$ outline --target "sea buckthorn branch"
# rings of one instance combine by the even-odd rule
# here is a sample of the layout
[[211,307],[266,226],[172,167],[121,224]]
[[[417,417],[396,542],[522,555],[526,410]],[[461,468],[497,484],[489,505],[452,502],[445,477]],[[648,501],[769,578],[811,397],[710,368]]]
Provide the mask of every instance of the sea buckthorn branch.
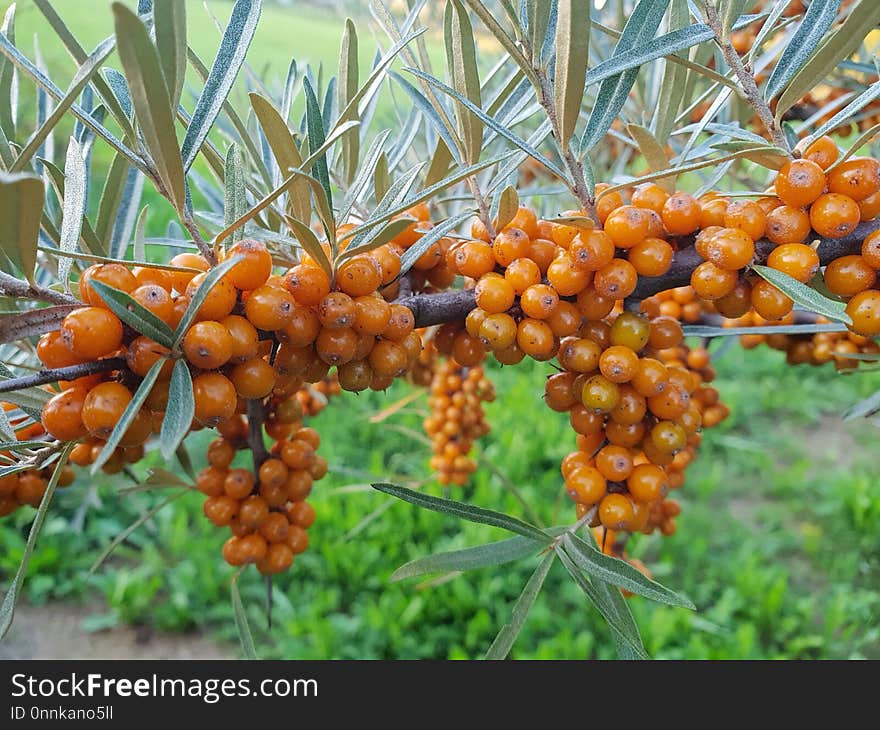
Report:
[[[693,271],[704,260],[691,244],[675,253],[669,270],[661,277],[641,277],[632,295],[628,298],[628,302],[640,301],[665,290],[688,285]],[[860,223],[851,233],[836,239],[822,237],[814,234],[809,237],[809,241],[819,241],[817,251],[821,264],[825,265],[842,256],[858,253],[864,239],[870,234],[880,229],[880,219]],[[776,245],[765,238],[756,242],[754,263],[763,264]]]
[[711,2],[705,2],[706,21],[714,33],[716,42],[721,50],[726,62],[735,73],[740,83],[746,101],[753,108],[772,139],[773,144],[783,150],[790,152],[790,147],[784,134],[775,121],[774,116],[757,87],[754,74],[744,66],[728,35],[725,35],[716,9]]
[[[412,311],[418,328],[462,320],[475,306],[474,290],[452,290],[436,293],[411,295],[399,298],[396,303],[404,305]],[[627,300],[627,308],[638,307],[638,302],[660,292],[690,284],[692,271],[704,261],[692,244],[692,240],[681,239],[680,243],[687,244],[674,254],[670,268],[664,275],[657,277],[640,277],[635,290]],[[845,255],[858,253],[863,240],[871,233],[880,230],[880,219],[860,223],[851,233],[836,239],[826,238],[814,235],[808,240],[819,241],[817,250],[822,266]],[[763,265],[776,244],[764,239],[756,242],[754,263]]]
[[60,368],[41,370],[33,374],[0,381],[0,393],[12,392],[35,386],[39,386],[60,381],[71,381],[81,377],[121,369],[125,367],[126,362],[124,358],[109,358]]
[[205,241],[200,232],[198,226],[190,213],[184,212],[181,216],[181,220],[184,226],[192,238],[200,253],[208,262],[210,266],[214,266],[218,263],[217,258],[212,246]]
[[42,301],[52,304],[78,304],[77,300],[71,295],[53,290],[18,279],[4,272],[0,272],[0,295]]

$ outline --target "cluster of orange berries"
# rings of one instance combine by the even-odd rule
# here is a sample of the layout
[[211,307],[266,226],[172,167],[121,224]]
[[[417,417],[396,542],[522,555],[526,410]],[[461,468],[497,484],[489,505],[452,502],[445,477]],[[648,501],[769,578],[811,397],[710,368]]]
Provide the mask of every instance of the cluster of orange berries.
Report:
[[[732,200],[717,194],[709,194],[700,200],[700,218],[695,229],[695,249],[705,261],[693,271],[691,284],[697,296],[714,304],[716,310],[725,317],[738,318],[752,310],[764,320],[778,321],[792,312],[793,301],[773,285],[746,272],[755,257],[755,241],[765,238],[775,245],[767,256],[766,265],[782,272],[803,283],[810,282],[820,269],[820,259],[816,246],[809,243],[812,235],[817,234],[827,239],[837,239],[850,234],[860,222],[874,219],[880,212],[880,161],[870,157],[852,158],[835,165],[839,153],[831,138],[823,137],[808,147],[803,157],[786,163],[780,170],[767,196],[756,200]],[[829,263],[824,270],[825,285],[834,294],[847,301],[846,311],[853,321],[851,328],[854,333],[867,337],[880,336],[880,292],[875,288],[880,261],[880,234],[874,232],[864,239],[860,253],[840,257]]]
[[[851,332],[821,332],[813,334],[785,334],[781,332],[770,334],[741,334],[739,340],[742,347],[750,350],[764,343],[769,347],[786,353],[786,362],[791,365],[805,364],[815,366],[833,363],[836,369],[842,372],[854,370],[864,361],[857,355],[868,355],[880,357],[880,345],[873,339]],[[792,312],[778,321],[769,322],[753,311],[738,318],[724,320],[723,327],[734,327],[782,326],[796,323]],[[821,317],[815,317],[815,324],[827,324],[831,321]]]
[[220,436],[209,445],[207,452],[208,465],[197,474],[196,485],[206,497],[202,511],[215,526],[229,528],[232,534],[223,545],[222,554],[225,561],[234,567],[255,563],[260,573],[270,575],[285,571],[291,566],[296,555],[306,550],[309,542],[307,530],[315,520],[315,509],[306,501],[312,490],[313,483],[327,475],[327,461],[316,453],[321,439],[314,429],[302,425],[298,399],[288,398],[270,400],[270,412],[265,424],[267,435],[275,441],[255,473],[251,468],[233,466],[237,451],[247,448],[248,424],[243,416],[235,416],[219,426]]
[[[42,469],[29,469],[6,473],[0,476],[0,517],[8,516],[22,505],[39,506],[55,467],[49,466]],[[0,406],[6,414],[11,428],[19,442],[27,441],[37,438],[45,433],[40,423],[35,422],[14,404],[3,402]],[[59,488],[66,487],[73,483],[75,476],[72,467],[64,466],[57,482]],[[8,457],[12,455],[8,452],[0,452],[0,457]]]
[[685,484],[685,470],[695,457],[702,438],[700,429],[715,426],[728,416],[728,408],[719,402],[717,390],[708,384],[715,377],[706,349],[685,347],[679,322],[662,314],[651,318],[643,313],[624,312],[584,324],[578,336],[564,340],[558,358],[563,371],[549,377],[545,386],[545,401],[554,411],[568,412],[571,425],[577,434],[577,449],[564,458],[561,467],[567,493],[577,505],[578,518],[591,514],[591,523],[609,530],[649,533],[658,528],[665,535],[673,534],[679,506],[666,498],[669,491]]
[[489,432],[490,427],[486,420],[482,403],[495,400],[495,388],[480,366],[465,367],[451,359],[437,362],[431,382],[429,404],[432,413],[423,423],[425,431],[431,439],[433,455],[430,460],[430,468],[436,472],[439,483],[464,486],[477,465],[469,455],[475,441]]

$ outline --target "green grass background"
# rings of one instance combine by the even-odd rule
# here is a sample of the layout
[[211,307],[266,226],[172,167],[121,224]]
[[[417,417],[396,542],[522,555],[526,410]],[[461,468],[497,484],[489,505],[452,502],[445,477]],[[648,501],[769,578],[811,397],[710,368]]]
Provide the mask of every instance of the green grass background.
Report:
[[[677,534],[669,538],[639,536],[632,541],[632,554],[645,560],[659,581],[693,598],[697,612],[659,606],[639,597],[630,600],[650,655],[662,658],[879,658],[880,572],[880,498],[877,487],[877,430],[864,422],[842,424],[837,414],[880,386],[876,373],[842,376],[830,369],[788,368],[780,354],[763,348],[747,352],[733,346],[718,361],[718,389],[733,411],[730,420],[708,433],[678,497],[684,505]],[[252,570],[243,576],[241,588],[260,656],[291,658],[476,658],[485,652],[534,566],[534,559],[438,581],[388,582],[394,567],[421,555],[503,538],[502,532],[422,511],[369,489],[370,480],[425,485],[430,494],[443,494],[427,472],[428,447],[415,437],[425,406],[424,396],[382,424],[370,424],[371,415],[408,394],[411,386],[399,382],[386,394],[343,395],[315,419],[332,472],[313,492],[318,519],[311,531],[312,545],[290,573],[275,580],[272,629],[266,630],[264,581]],[[229,594],[230,569],[219,557],[225,533],[203,519],[199,494],[185,495],[133,534],[93,576],[86,575],[91,563],[112,538],[167,495],[164,491],[121,496],[124,478],[90,480],[85,472],[75,486],[59,493],[32,560],[22,599],[35,603],[102,600],[106,607],[88,621],[94,629],[126,621],[174,631],[203,630],[222,639],[236,640]],[[496,468],[477,471],[471,487],[451,494],[485,507],[522,515],[522,507],[504,486],[514,483],[547,525],[572,519],[572,509],[560,496],[559,460],[575,443],[566,419],[543,408],[540,396],[549,365],[524,364],[515,368],[491,368],[499,399],[486,407],[493,430],[478,447],[481,458]],[[613,658],[613,644],[600,617],[556,564],[512,653],[517,658]],[[248,61],[260,72],[283,74],[290,57],[335,66],[341,19],[299,7],[267,7]],[[62,87],[73,70],[32,4],[19,4],[18,43],[36,33],[49,67]],[[91,47],[111,32],[110,17],[97,2],[85,13],[79,0],[58,0],[55,4],[85,46]],[[0,571],[6,585],[19,564],[33,512],[24,508],[0,524]],[[198,3],[191,3],[192,39],[200,55],[209,60],[219,38]],[[189,443],[199,468],[209,435],[200,432]],[[372,56],[369,26],[362,22],[362,59]],[[214,1],[210,6],[224,19],[231,4]],[[162,214],[150,218],[153,233],[165,229]],[[91,503],[78,530],[75,519],[87,498]],[[136,471],[161,463],[153,452]]]

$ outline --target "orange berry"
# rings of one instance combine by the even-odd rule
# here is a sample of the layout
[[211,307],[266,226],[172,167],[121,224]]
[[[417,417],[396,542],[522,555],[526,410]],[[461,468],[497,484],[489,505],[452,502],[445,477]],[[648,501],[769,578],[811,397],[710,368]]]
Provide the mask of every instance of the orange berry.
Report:
[[81,411],[82,423],[89,434],[97,438],[107,439],[111,434],[131,400],[132,396],[131,391],[120,383],[112,382],[105,382],[94,387],[85,397]]
[[610,444],[600,449],[595,458],[597,468],[605,478],[611,481],[620,482],[627,478],[633,470],[633,461],[631,452],[626,448]]
[[[185,252],[175,256],[168,262],[171,266],[195,269],[202,272],[206,272],[209,267],[207,260],[202,256],[198,254],[190,252]],[[185,293],[189,283],[195,276],[197,272],[187,271],[167,271],[172,288],[181,294]]]
[[94,360],[111,354],[118,350],[122,342],[123,332],[122,324],[118,317],[108,310],[98,307],[84,307],[74,310],[65,317],[60,328],[62,342],[74,355],[85,360]]
[[769,240],[777,244],[800,243],[806,239],[810,232],[811,226],[809,215],[803,210],[786,205],[782,205],[772,210],[767,216],[766,235]]
[[862,201],[880,191],[880,161],[867,157],[855,157],[843,162],[828,173],[828,192],[845,195],[857,202]]
[[776,195],[787,205],[798,208],[810,205],[825,191],[826,179],[823,169],[816,163],[808,159],[797,159],[785,163],[778,173],[774,183]]
[[356,353],[358,342],[358,336],[352,328],[330,328],[324,327],[315,342],[315,350],[321,360],[329,365],[341,365],[353,359]]
[[809,145],[804,152],[803,157],[815,163],[825,171],[838,159],[839,153],[838,147],[831,137],[827,136],[822,136]]
[[457,270],[461,275],[477,279],[494,269],[496,262],[492,247],[487,242],[474,240],[466,242],[455,249],[453,260]]
[[122,264],[114,263],[105,264],[96,264],[89,267],[83,272],[79,282],[79,291],[81,300],[91,306],[108,308],[104,301],[91,285],[91,281],[99,281],[113,288],[130,294],[138,285],[137,280],[127,267]]
[[706,258],[720,268],[730,271],[736,271],[745,267],[752,261],[755,252],[754,241],[746,232],[738,228],[724,228],[714,234],[707,243],[705,248]]
[[607,490],[607,480],[597,468],[589,466],[583,466],[573,470],[565,480],[566,491],[571,499],[579,504],[592,505],[603,499]]
[[767,261],[768,266],[783,272],[803,283],[809,282],[819,268],[819,256],[813,248],[804,244],[793,243],[780,245],[769,254]]
[[364,296],[374,292],[382,285],[382,267],[375,259],[367,255],[357,255],[346,261],[339,266],[336,276],[337,286],[346,294],[352,297]]
[[599,505],[599,518],[603,526],[609,529],[618,530],[622,530],[627,529],[634,516],[634,511],[632,503],[629,498],[624,495],[616,493],[612,493],[603,497]]
[[[218,321],[229,315],[235,305],[237,297],[236,290],[225,276],[213,284],[199,309],[196,318],[202,320],[211,320]],[[208,274],[202,273],[194,276],[187,285],[186,294],[189,299],[193,298]]]
[[86,359],[76,355],[65,345],[61,330],[57,330],[41,335],[36,348],[37,355],[42,364],[47,368],[59,368],[82,363]]
[[56,394],[44,405],[41,415],[41,422],[47,433],[60,441],[74,441],[85,436],[87,432],[82,420],[82,414],[86,397],[88,392],[83,388],[72,388]]
[[534,284],[526,289],[522,294],[520,301],[520,306],[524,314],[528,317],[536,319],[546,319],[552,315],[559,305],[559,296],[556,290],[551,286],[543,284]]
[[517,228],[508,227],[503,231],[498,234],[492,244],[493,253],[496,261],[500,266],[505,267],[509,265],[514,259],[525,257],[528,253],[530,246],[530,239],[527,233]]
[[229,362],[238,363],[248,360],[256,356],[259,348],[259,338],[256,328],[244,317],[237,315],[230,315],[219,322],[229,333],[231,346]]
[[826,285],[831,292],[843,297],[850,297],[860,292],[873,287],[877,279],[875,271],[861,255],[847,255],[830,262],[825,268],[824,277]]
[[673,235],[686,235],[695,231],[701,224],[702,211],[700,203],[689,194],[679,191],[668,198],[661,212],[661,217],[666,230]]
[[750,295],[751,305],[760,316],[769,321],[776,321],[787,315],[792,310],[793,304],[792,300],[777,288],[765,280],[761,279],[755,282],[752,286]]
[[853,323],[850,328],[854,332],[867,337],[875,337],[880,335],[880,290],[870,289],[858,293],[851,298],[847,304],[845,312],[851,317]]
[[210,372],[199,375],[193,379],[193,393],[195,404],[195,420],[207,426],[214,426],[229,419],[234,415],[237,403],[235,386],[228,378],[219,373]]
[[739,229],[754,241],[763,237],[765,231],[767,219],[766,213],[757,202],[746,200],[734,200],[728,206],[724,218],[724,226],[729,229]]
[[868,265],[875,269],[880,269],[880,231],[874,231],[866,236],[862,243],[861,252],[861,256]]
[[414,314],[409,308],[401,304],[392,304],[390,308],[390,315],[388,323],[382,331],[381,336],[385,339],[397,342],[401,342],[413,332],[415,324]]
[[596,209],[600,222],[604,224],[605,221],[612,211],[622,206],[624,203],[621,193],[618,191],[602,194],[611,186],[606,183],[599,183],[595,185]]
[[483,276],[474,289],[476,305],[488,313],[498,313],[507,311],[513,305],[515,297],[514,289],[510,282],[499,276]]
[[661,499],[667,494],[669,489],[667,475],[664,469],[653,464],[640,464],[635,466],[627,479],[627,489],[635,500],[646,503],[654,502]]
[[505,270],[504,277],[512,286],[516,295],[522,295],[524,291],[533,285],[541,283],[541,273],[537,264],[529,258],[521,258],[513,261]]
[[593,280],[593,284],[598,294],[613,300],[624,299],[634,292],[638,281],[638,274],[635,268],[630,262],[623,259],[613,259],[610,263],[597,271]]
[[833,193],[828,193],[820,196],[811,206],[809,215],[812,228],[820,235],[829,238],[839,238],[848,234],[853,231],[860,221],[860,210],[857,203],[851,198],[845,195]]
[[691,285],[698,296],[706,300],[714,300],[725,296],[732,292],[736,285],[738,277],[737,272],[721,268],[709,261],[705,261],[694,269],[691,276]]
[[524,205],[520,205],[512,220],[505,226],[505,230],[512,228],[516,228],[525,232],[529,238],[535,238],[538,234],[538,225],[536,212]]
[[630,248],[648,237],[650,230],[649,218],[643,209],[630,205],[624,205],[612,211],[604,221],[604,231],[617,248]]
[[557,291],[560,296],[572,296],[576,295],[588,286],[592,279],[592,273],[576,265],[568,252],[559,255],[553,260],[547,270],[546,274],[549,284]]
[[228,329],[221,323],[214,321],[201,321],[193,324],[189,329],[184,337],[182,344],[183,353],[191,364],[200,369],[209,370],[219,368],[228,362],[232,355],[232,338]]
[[269,286],[262,286],[249,293],[245,303],[245,316],[257,330],[275,331],[283,329],[289,322],[295,306],[294,297],[285,290]]
[[287,273],[285,279],[285,286],[295,299],[297,303],[308,306],[316,306],[330,292],[330,279],[321,267],[303,264],[299,264],[291,268]]
[[664,205],[670,196],[664,189],[655,183],[649,182],[636,187],[632,194],[631,200],[633,205],[642,208],[650,209],[659,214],[661,213]]
[[228,260],[236,256],[243,256],[243,259],[233,266],[226,275],[231,284],[237,289],[247,291],[253,290],[265,284],[271,273],[272,267],[272,258],[264,243],[251,239],[244,239],[233,245],[225,254],[224,260]]
[[262,399],[271,393],[276,381],[276,371],[266,360],[258,357],[233,366],[229,372],[228,376],[240,397],[247,399]]
[[516,343],[525,354],[539,361],[545,361],[554,357],[558,349],[558,342],[550,326],[544,321],[532,318],[525,318],[518,323]]
[[667,272],[671,265],[673,254],[673,250],[670,244],[660,238],[648,238],[629,250],[628,259],[640,276],[653,277],[661,276]]
[[170,378],[174,362],[170,358],[170,350],[149,338],[145,336],[137,336],[129,345],[126,351],[126,362],[130,371],[143,378],[156,362],[162,358],[167,358],[166,362],[160,372],[159,378]]

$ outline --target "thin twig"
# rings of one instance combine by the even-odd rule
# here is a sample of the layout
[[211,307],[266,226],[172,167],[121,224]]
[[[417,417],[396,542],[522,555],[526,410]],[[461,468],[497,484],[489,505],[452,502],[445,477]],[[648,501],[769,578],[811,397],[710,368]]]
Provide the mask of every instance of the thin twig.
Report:
[[0,393],[11,392],[55,382],[62,380],[68,381],[98,373],[121,369],[126,365],[124,358],[109,358],[71,366],[40,371],[34,374],[0,381]]
[[744,66],[729,37],[724,34],[716,9],[711,3],[706,2],[705,7],[707,23],[714,33],[716,42],[720,48],[727,64],[733,69],[740,83],[745,100],[753,108],[772,139],[773,144],[790,153],[791,149],[783,132],[776,122],[772,112],[758,89],[754,74]]
[[217,257],[212,247],[205,240],[202,236],[197,224],[190,214],[185,213],[181,215],[181,220],[184,226],[189,233],[200,252],[212,267],[217,264]]
[[0,271],[0,295],[23,298],[42,301],[53,304],[78,304],[77,299],[70,295],[50,289],[18,279]]

